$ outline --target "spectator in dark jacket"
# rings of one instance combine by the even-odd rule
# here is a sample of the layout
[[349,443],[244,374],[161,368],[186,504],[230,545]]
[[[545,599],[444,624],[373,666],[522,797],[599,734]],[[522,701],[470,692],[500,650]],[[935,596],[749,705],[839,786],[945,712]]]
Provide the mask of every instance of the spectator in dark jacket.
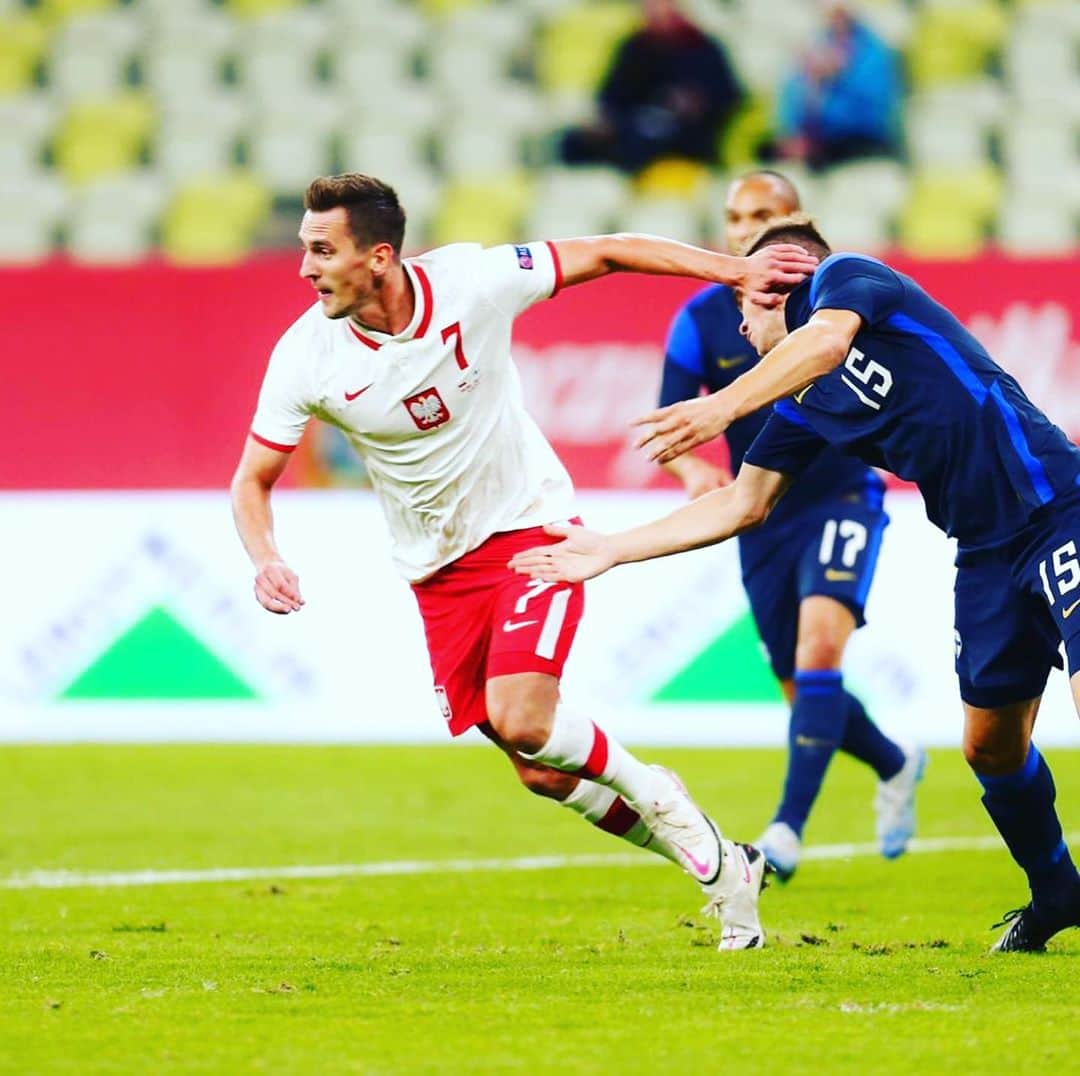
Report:
[[723,47],[687,19],[680,11],[676,0],[643,0],[644,25],[621,44],[598,96],[600,116],[596,123],[564,132],[561,155],[570,164],[611,163],[628,172],[635,172],[661,157],[681,157],[708,163],[714,162],[718,135],[723,124],[740,102],[742,94]]

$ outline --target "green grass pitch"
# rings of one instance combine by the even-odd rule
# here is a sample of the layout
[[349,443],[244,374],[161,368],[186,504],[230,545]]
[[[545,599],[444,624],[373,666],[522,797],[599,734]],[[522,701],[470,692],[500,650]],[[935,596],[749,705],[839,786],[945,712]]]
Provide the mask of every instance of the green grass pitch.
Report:
[[[491,748],[129,747],[4,747],[0,757],[0,1071],[15,1073],[311,1073],[598,1072],[1051,1073],[1074,1071],[1080,1051],[1080,930],[1065,934],[1043,955],[989,956],[993,921],[1026,899],[1022,878],[1003,850],[913,854],[891,863],[874,856],[807,862],[791,885],[767,890],[762,907],[771,945],[762,952],[718,954],[716,924],[699,916],[700,895],[686,877],[642,852],[629,865],[107,887],[11,888],[8,880],[33,870],[128,871],[622,853],[626,846],[520,790],[502,756]],[[783,769],[780,751],[650,750],[641,754],[674,766],[727,833],[749,839],[765,824]],[[920,837],[984,837],[992,832],[959,752],[934,752],[919,803]],[[871,841],[873,782],[865,771],[837,758],[807,836],[809,845]],[[1080,831],[1080,752],[1048,750],[1067,830]]]

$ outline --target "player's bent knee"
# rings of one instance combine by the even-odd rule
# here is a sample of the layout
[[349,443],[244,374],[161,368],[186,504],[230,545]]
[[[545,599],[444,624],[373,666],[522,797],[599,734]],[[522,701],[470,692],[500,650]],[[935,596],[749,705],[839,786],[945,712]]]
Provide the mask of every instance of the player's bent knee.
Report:
[[547,741],[551,730],[551,716],[546,707],[539,706],[526,699],[489,696],[487,708],[490,723],[502,741],[517,750],[529,753],[539,751]]
[[1020,748],[1011,744],[1005,745],[992,743],[978,738],[964,738],[963,749],[965,760],[974,773],[986,776],[996,776],[1015,772],[1023,766],[1026,756],[1026,747]]

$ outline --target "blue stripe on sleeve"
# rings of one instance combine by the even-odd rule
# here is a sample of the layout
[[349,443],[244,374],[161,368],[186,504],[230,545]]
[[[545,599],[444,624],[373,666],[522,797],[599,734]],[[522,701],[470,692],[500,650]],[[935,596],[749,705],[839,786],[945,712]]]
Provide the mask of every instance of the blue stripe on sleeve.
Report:
[[1031,480],[1033,488],[1041,503],[1045,504],[1054,499],[1054,493],[1042,464],[1033,454],[1029,446],[1016,411],[1005,398],[999,384],[996,382],[991,385],[990,394],[1003,418],[1013,447],[1024,466]]
[[676,316],[670,329],[666,347],[666,357],[672,362],[698,377],[703,379],[705,375],[704,355],[701,338],[695,321],[687,308],[683,307]]
[[987,396],[987,390],[953,345],[936,331],[904,314],[896,313],[886,319],[886,323],[902,331],[910,333],[918,337],[936,354],[942,359],[973,398],[981,405],[985,403]]

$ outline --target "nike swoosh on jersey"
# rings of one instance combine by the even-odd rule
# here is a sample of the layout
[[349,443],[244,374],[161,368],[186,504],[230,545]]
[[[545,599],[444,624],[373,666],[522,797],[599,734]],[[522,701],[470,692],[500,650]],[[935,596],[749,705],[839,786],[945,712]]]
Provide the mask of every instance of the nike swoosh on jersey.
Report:
[[793,395],[794,402],[801,404],[805,396],[810,389],[814,387],[814,383],[812,383]]
[[825,572],[825,576],[828,581],[850,581],[856,579],[856,573],[852,571],[845,571],[828,568]]
[[531,620],[516,622],[505,620],[503,627],[504,632],[510,633],[537,623],[537,620]]
[[720,369],[729,369],[743,364],[749,361],[750,356],[738,356],[729,358],[723,357],[718,357],[716,361]]
[[374,383],[371,383],[352,393],[345,391],[344,395],[347,402],[351,402],[357,398],[369,389],[371,388]]
[[1062,615],[1063,619],[1069,618],[1074,611],[1080,606],[1080,600],[1077,600],[1068,607],[1062,610]]

